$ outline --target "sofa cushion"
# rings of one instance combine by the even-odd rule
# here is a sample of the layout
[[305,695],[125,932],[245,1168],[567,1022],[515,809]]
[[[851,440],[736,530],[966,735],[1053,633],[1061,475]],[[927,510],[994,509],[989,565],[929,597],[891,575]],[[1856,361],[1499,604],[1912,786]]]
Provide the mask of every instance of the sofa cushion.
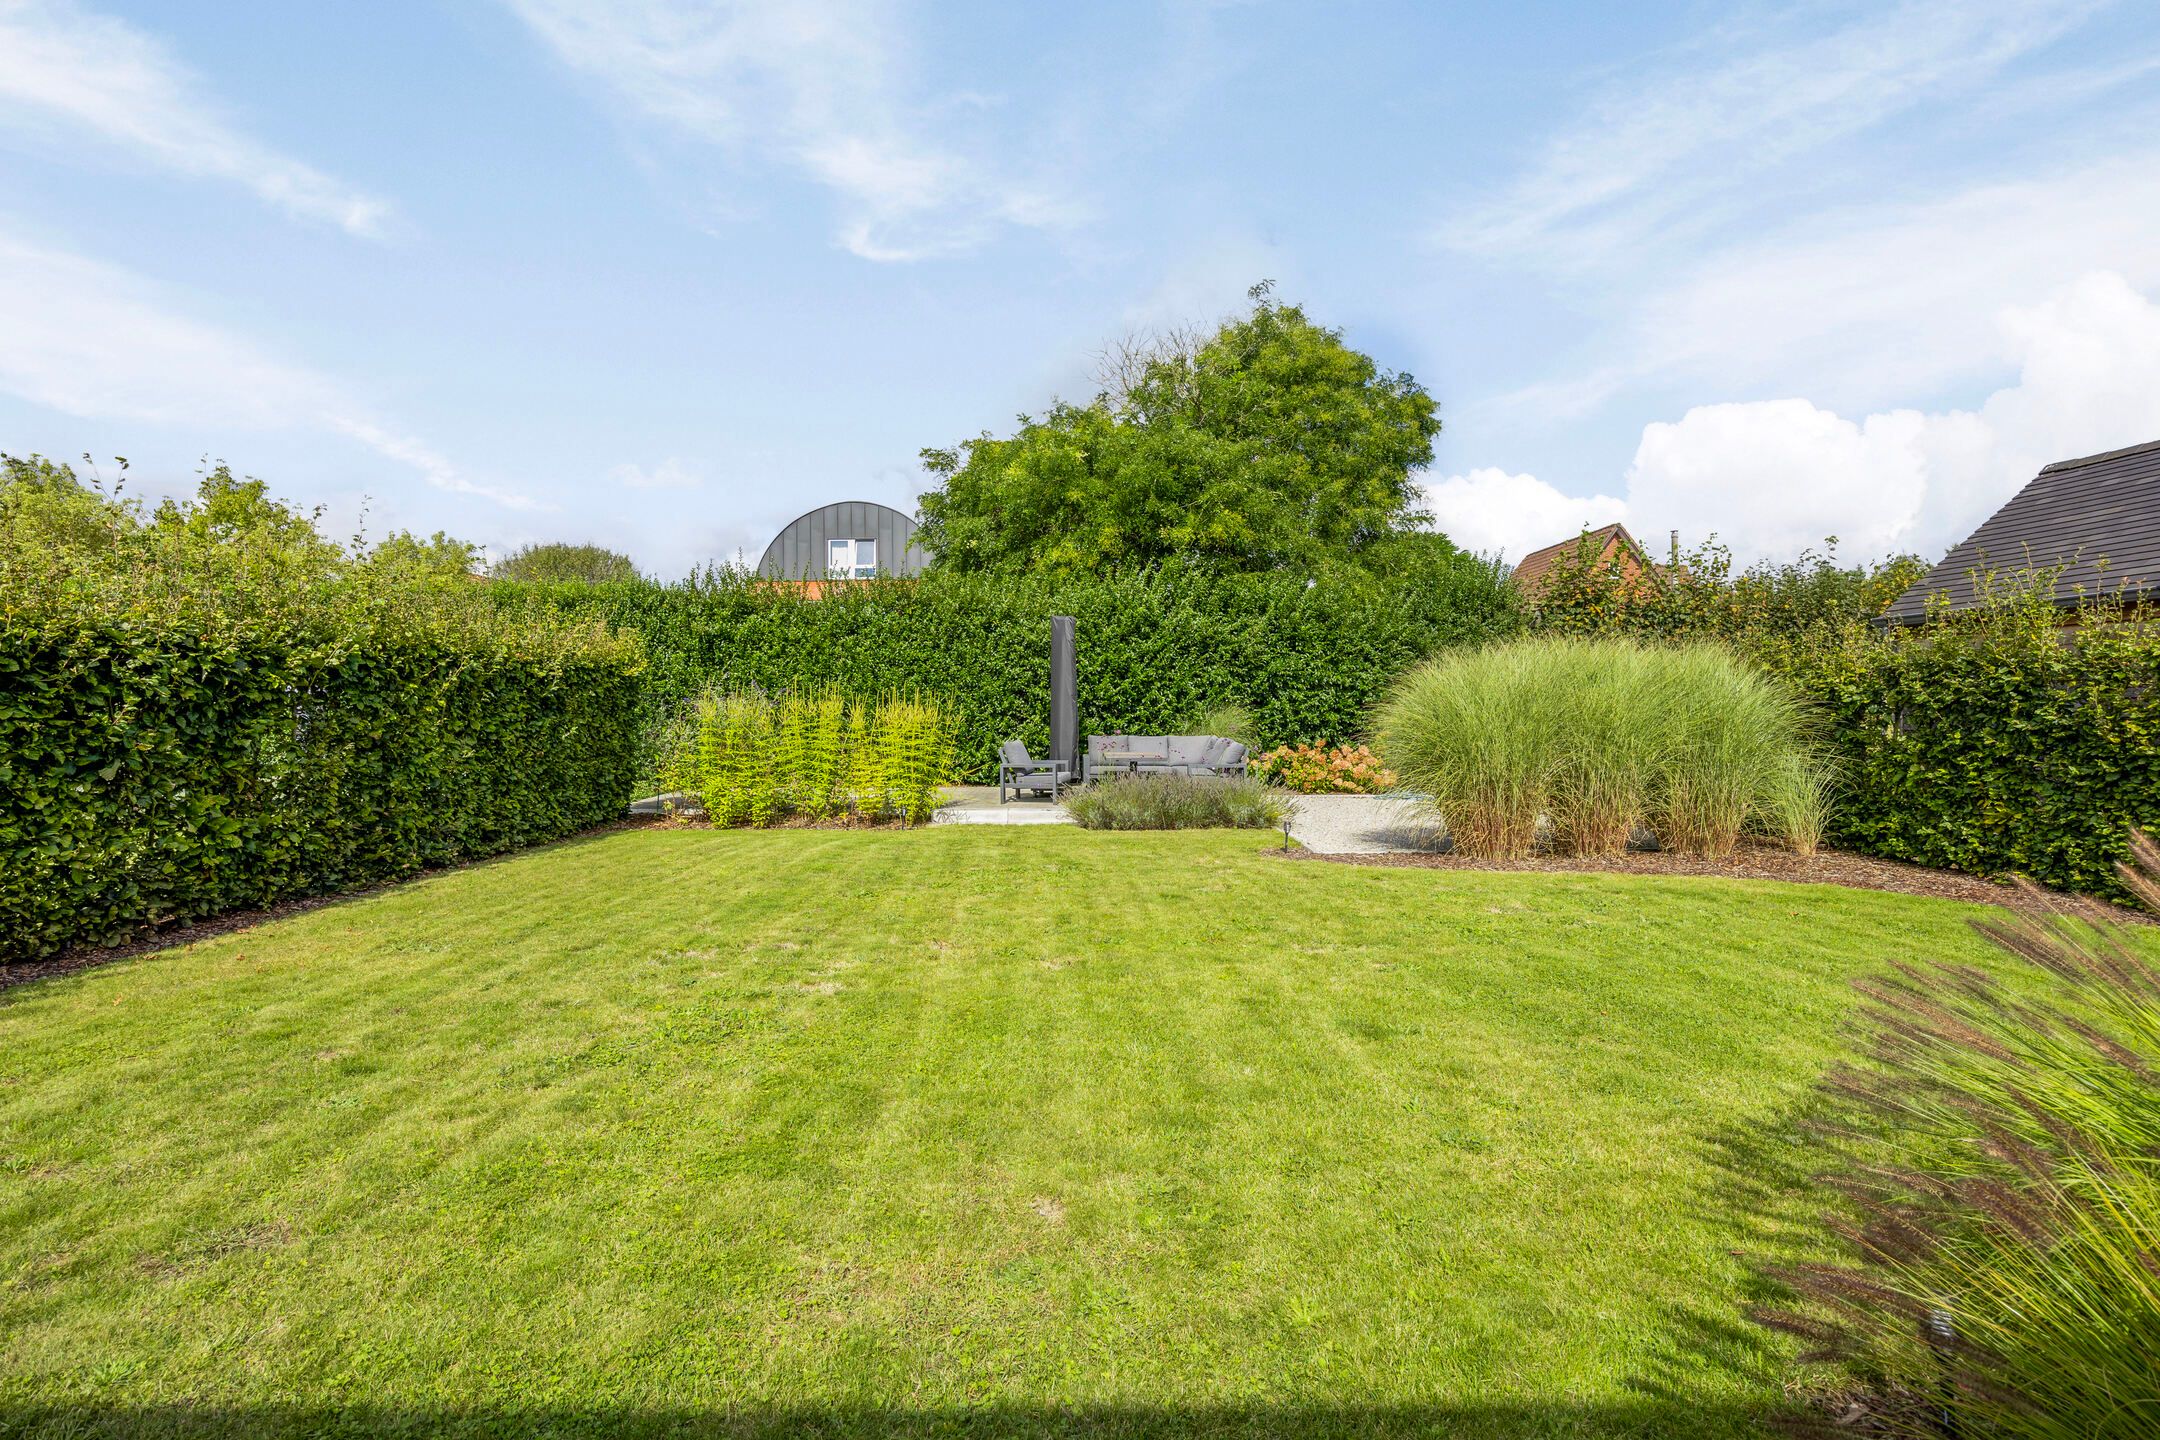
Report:
[[1200,736],[1171,736],[1166,738],[1167,763],[1184,766],[1204,764],[1212,737]]

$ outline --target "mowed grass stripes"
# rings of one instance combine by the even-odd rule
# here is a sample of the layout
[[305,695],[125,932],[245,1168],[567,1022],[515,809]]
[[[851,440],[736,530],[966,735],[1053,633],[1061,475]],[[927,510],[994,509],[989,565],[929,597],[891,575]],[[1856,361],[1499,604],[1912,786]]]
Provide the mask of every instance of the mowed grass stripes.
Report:
[[1710,880],[1361,869],[1280,860],[1254,835],[954,827],[913,833],[625,831],[451,873],[244,933],[0,994],[0,1433],[929,1433],[1020,1430],[1089,1433],[1743,1434],[1780,1401],[1782,1354],[1739,1322],[1748,1273],[1732,1251],[1786,1243],[1793,1191],[1792,1111],[1834,1049],[1850,976],[1896,958],[1979,954],[1960,906],[1903,896]]

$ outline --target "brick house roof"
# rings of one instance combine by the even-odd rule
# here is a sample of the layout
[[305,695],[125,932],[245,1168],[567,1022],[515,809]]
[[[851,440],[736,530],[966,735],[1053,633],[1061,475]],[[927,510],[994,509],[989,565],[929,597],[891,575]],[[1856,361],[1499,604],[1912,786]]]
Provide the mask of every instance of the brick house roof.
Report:
[[1557,564],[1580,553],[1578,548],[1587,544],[1596,558],[1595,565],[1610,564],[1617,555],[1633,565],[1637,574],[1651,565],[1646,554],[1622,524],[1612,523],[1531,552],[1518,562],[1511,575],[1516,586],[1526,594],[1534,594],[1541,590],[1547,576]]

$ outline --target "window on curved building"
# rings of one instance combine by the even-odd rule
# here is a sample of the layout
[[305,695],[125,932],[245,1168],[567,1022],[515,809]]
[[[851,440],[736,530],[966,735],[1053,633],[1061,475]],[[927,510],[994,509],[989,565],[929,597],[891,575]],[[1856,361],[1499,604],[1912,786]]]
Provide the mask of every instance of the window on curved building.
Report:
[[827,574],[842,578],[873,578],[877,573],[877,541],[873,538],[829,539]]

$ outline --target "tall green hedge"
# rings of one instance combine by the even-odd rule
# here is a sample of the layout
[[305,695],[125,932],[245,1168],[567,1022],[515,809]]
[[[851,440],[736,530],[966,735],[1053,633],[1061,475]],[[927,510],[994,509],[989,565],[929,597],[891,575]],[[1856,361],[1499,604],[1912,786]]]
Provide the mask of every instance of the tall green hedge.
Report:
[[511,623],[471,605],[432,606],[419,598],[333,617],[329,608],[297,622],[183,606],[18,604],[0,607],[0,961],[116,938],[145,926],[356,886],[568,834],[622,814],[635,778],[641,663],[636,645],[586,627]]
[[2113,866],[2127,857],[2131,828],[2160,832],[2160,625],[2091,610],[2076,627],[2063,628],[2060,615],[2015,607],[2002,613],[1770,651],[1765,662],[1784,671],[1821,705],[1844,774],[1829,834],[1833,843],[1880,856],[1989,875],[2016,874],[2082,893],[2126,895]]
[[936,696],[958,712],[960,772],[974,781],[994,776],[998,743],[1018,737],[1038,751],[1047,748],[1049,620],[1055,613],[1075,616],[1082,733],[1175,731],[1208,705],[1235,702],[1250,708],[1262,744],[1361,735],[1370,706],[1403,668],[1446,647],[1497,636],[1510,625],[1510,606],[1491,567],[1463,558],[1384,580],[1366,574],[1221,576],[1175,571],[1064,581],[1025,576],[947,576],[835,584],[821,599],[724,571],[672,585],[488,586],[497,603],[514,610],[537,606],[580,611],[642,636],[651,668],[647,687],[648,733],[657,733],[659,719],[703,687],[780,689],[829,684],[858,697],[910,691]]

